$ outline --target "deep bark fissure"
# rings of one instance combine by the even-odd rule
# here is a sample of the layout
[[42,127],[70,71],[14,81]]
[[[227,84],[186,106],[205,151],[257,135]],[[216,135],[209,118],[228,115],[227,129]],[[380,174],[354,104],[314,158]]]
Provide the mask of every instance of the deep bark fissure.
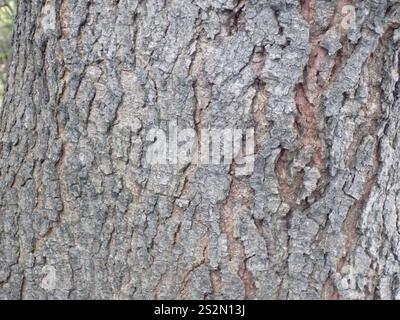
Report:
[[[399,298],[399,197],[399,94],[400,7],[396,1],[359,1],[285,0],[271,4],[266,1],[81,1],[35,0],[18,2],[7,91],[0,115],[0,298],[14,299],[153,299],[344,299]],[[203,130],[214,128],[254,128],[254,169],[245,176],[237,175],[241,158],[222,165],[201,165],[192,161],[181,165],[147,166],[146,155],[151,142],[146,139],[151,128],[166,129],[175,120],[180,127],[194,129],[197,146],[201,146]],[[353,8],[357,14],[351,22]]]

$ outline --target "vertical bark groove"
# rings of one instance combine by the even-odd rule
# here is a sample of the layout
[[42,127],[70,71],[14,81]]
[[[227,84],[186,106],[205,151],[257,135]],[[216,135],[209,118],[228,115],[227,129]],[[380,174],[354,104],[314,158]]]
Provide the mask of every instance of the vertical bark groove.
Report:
[[[102,0],[88,1],[35,0],[18,2],[7,94],[0,110],[0,298],[8,299],[400,299],[399,149],[399,97],[400,7],[397,0],[367,1],[284,0],[264,1]],[[153,127],[167,131],[170,123],[195,130],[199,147],[203,130],[214,128],[255,129],[254,171],[244,176],[239,176],[240,158],[227,164],[199,165],[193,162],[177,165],[147,166],[146,153],[155,142],[146,138]]]

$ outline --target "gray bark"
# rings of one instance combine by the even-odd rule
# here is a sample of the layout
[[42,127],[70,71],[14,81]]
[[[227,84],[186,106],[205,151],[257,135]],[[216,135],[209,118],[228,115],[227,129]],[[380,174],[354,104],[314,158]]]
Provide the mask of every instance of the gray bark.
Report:
[[[7,94],[0,110],[0,299],[222,299],[400,299],[400,141],[398,137],[400,113],[399,85],[400,7],[398,0],[302,0],[91,0],[35,0],[18,2]],[[150,128],[165,127],[168,121],[178,118],[181,125],[199,130],[208,127],[255,127],[256,146],[254,171],[246,176],[234,175],[235,165],[198,166],[192,163],[182,168],[146,168],[143,164],[147,144],[145,137]],[[343,9],[354,5],[356,16]]]

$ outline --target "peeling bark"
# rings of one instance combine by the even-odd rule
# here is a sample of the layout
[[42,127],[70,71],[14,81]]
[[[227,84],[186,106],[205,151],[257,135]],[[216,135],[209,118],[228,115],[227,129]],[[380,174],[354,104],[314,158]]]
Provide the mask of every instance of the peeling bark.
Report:
[[[399,59],[400,41],[400,6],[397,0],[368,1],[286,0],[257,1],[243,0],[158,0],[82,1],[35,0],[18,2],[7,93],[0,111],[0,299],[400,299],[400,221],[400,143],[398,138],[400,110]],[[251,175],[236,176],[237,163],[203,166],[190,163],[180,167],[145,167],[148,131],[154,127],[166,129],[170,120],[199,132],[204,128],[255,128],[255,164]]]

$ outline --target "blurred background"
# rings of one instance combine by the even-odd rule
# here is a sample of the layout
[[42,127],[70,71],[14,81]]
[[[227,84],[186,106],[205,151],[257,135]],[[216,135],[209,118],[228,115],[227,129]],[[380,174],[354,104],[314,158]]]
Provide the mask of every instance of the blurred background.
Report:
[[16,0],[0,0],[0,104],[3,99],[5,87],[8,62],[10,53],[12,32],[13,19],[16,7]]

